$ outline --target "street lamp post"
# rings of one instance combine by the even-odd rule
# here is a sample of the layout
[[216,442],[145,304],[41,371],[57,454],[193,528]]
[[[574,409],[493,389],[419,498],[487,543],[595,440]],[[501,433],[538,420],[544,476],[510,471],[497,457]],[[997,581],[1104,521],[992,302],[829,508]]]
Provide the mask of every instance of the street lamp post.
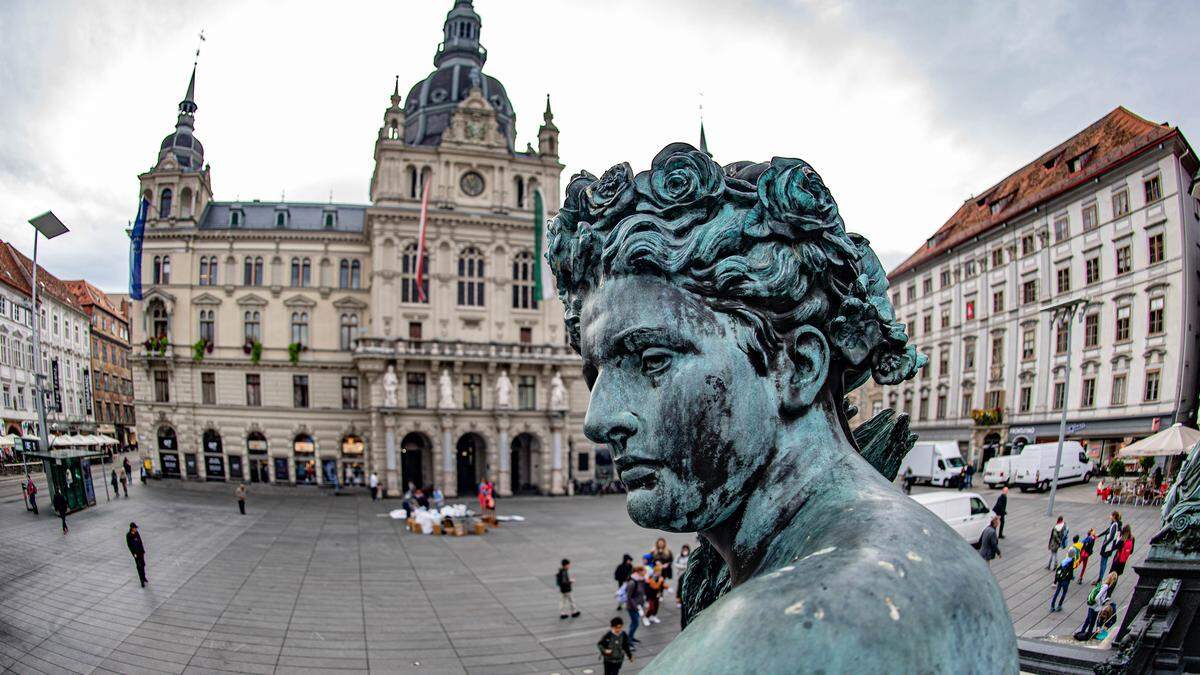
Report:
[[1061,303],[1043,310],[1052,314],[1052,325],[1065,325],[1067,330],[1067,347],[1066,378],[1064,384],[1064,396],[1060,421],[1056,459],[1048,504],[1047,516],[1053,516],[1056,492],[1058,484],[1067,423],[1068,401],[1073,351],[1072,344],[1072,324],[1076,314],[1087,307],[1090,302],[1087,298],[1079,298]]
[[38,238],[39,233],[47,238],[51,239],[68,232],[68,228],[50,210],[27,221],[35,228],[33,252],[31,295],[33,332],[34,362],[34,380],[35,398],[39,423],[39,439],[42,452],[49,451],[49,442],[45,406],[43,380],[44,376],[41,370],[42,359],[40,345],[40,313],[38,309]]

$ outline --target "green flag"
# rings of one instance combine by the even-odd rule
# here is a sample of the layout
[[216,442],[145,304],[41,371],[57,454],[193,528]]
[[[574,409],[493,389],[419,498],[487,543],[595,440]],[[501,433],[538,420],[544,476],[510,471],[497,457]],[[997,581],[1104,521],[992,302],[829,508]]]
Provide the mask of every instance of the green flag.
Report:
[[543,289],[542,270],[544,263],[543,259],[544,215],[543,199],[540,190],[535,190],[533,195],[534,207],[534,256],[535,260],[534,269],[534,297],[539,303],[543,299]]

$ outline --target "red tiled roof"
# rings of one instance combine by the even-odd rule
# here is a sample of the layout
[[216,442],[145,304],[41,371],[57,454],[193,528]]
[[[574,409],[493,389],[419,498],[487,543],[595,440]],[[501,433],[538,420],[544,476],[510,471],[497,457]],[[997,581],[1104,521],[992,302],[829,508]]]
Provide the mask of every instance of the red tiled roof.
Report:
[[15,258],[9,255],[8,245],[0,241],[0,283],[7,285],[26,297],[31,294],[31,287],[23,269],[18,264]]
[[[39,265],[38,270],[38,277],[39,291],[76,310],[85,313],[75,295],[65,283]],[[4,257],[12,261],[4,264],[14,264],[23,275],[24,292],[29,293],[33,266],[32,261],[17,250],[10,243],[0,242],[4,251]]]
[[[954,215],[930,237],[925,244],[889,273],[889,278],[894,278],[938,257],[958,245],[1015,218],[1028,210],[1110,170],[1117,165],[1170,136],[1178,134],[1178,129],[1167,124],[1155,124],[1119,106],[1099,120],[975,197],[964,202]],[[992,205],[1007,199],[1008,203],[992,214]],[[1075,167],[1076,159],[1087,158],[1082,167]]]
[[89,305],[97,305],[114,317],[124,318],[122,312],[111,299],[101,290],[85,280],[68,280],[63,283],[73,292],[79,303],[85,307]]

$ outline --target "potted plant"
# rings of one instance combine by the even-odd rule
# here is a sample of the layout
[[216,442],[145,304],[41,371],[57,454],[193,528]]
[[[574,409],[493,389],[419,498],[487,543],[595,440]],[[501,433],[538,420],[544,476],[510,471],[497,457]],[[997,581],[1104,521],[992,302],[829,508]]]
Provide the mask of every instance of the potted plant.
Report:
[[253,341],[250,345],[250,354],[251,362],[255,364],[259,363],[262,353],[262,344],[258,341]]
[[208,340],[201,338],[195,342],[192,346],[193,359],[195,362],[199,362],[203,360],[206,351],[211,351]]
[[301,343],[297,342],[293,342],[288,345],[288,355],[289,361],[293,364],[298,363],[300,352],[306,348]]

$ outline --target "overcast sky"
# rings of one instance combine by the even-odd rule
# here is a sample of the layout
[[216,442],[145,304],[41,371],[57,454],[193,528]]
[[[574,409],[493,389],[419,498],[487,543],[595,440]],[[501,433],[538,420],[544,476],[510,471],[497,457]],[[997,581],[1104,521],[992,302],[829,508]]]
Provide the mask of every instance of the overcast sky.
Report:
[[[970,197],[1121,104],[1150,119],[1200,134],[1195,38],[1200,32],[1200,10],[1192,3],[801,2],[796,0],[477,0],[489,73],[504,82],[517,112],[518,147],[535,140],[546,93],[551,93],[566,177],[582,168],[597,173],[624,159],[640,170],[667,141],[698,141],[698,107],[702,100],[710,149],[720,162],[794,155],[812,162],[833,190],[850,229],[866,234],[889,267],[903,259]],[[375,2],[155,1],[100,3],[8,0],[0,7],[0,236],[28,252],[32,244],[27,218],[52,208],[73,230],[41,250],[44,263],[61,278],[86,277],[108,291],[125,290],[128,240],[123,232],[136,210],[137,175],[153,166],[162,137],[172,131],[201,29],[206,32],[198,70],[196,135],[204,143],[217,199],[280,199],[366,203],[374,140],[397,74],[403,91],[428,74],[450,0],[391,0]]]

